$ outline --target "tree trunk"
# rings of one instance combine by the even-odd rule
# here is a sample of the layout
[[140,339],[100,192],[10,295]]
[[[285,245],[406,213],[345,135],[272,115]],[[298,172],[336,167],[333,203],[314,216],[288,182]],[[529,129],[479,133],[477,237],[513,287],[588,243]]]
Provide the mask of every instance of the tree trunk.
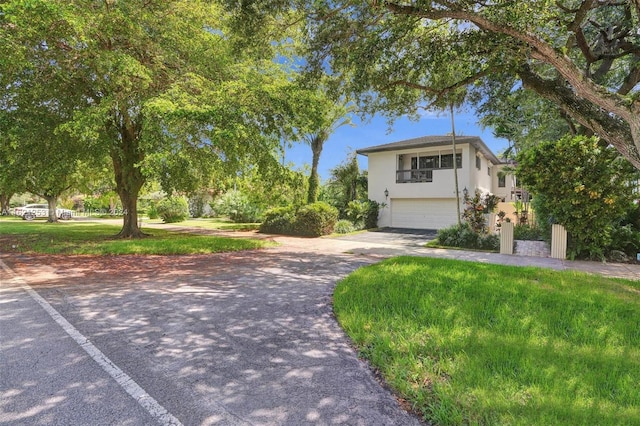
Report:
[[9,193],[0,193],[0,215],[9,215],[9,202],[13,194]]
[[119,192],[120,198],[122,202],[124,211],[123,218],[123,226],[121,230],[117,235],[118,237],[125,238],[140,238],[146,236],[140,229],[138,224],[137,203],[138,194],[136,191],[135,195],[132,195],[127,192]]
[[317,202],[319,189],[319,181],[318,170],[319,160],[322,151],[325,138],[323,138],[323,134],[319,134],[314,136],[311,141],[312,157],[312,162],[311,173],[309,179],[309,185],[307,201],[309,204]]
[[122,119],[124,123],[118,127],[120,134],[120,140],[116,146],[111,150],[111,156],[114,167],[114,171],[116,184],[116,190],[121,200],[123,208],[123,227],[116,237],[125,238],[140,238],[146,235],[140,229],[138,224],[137,203],[139,192],[145,182],[145,178],[142,172],[140,164],[144,158],[144,154],[142,150],[139,146],[139,125],[132,123],[128,117]]
[[48,206],[48,218],[47,222],[53,223],[58,222],[58,218],[56,213],[57,205],[57,196],[44,195],[45,200],[46,199]]
[[457,221],[459,227],[461,224],[461,215],[460,204],[459,185],[457,168],[456,145],[455,123],[454,116],[454,112],[453,104],[450,105],[452,137],[453,161],[454,183],[455,194],[456,198],[457,214]]

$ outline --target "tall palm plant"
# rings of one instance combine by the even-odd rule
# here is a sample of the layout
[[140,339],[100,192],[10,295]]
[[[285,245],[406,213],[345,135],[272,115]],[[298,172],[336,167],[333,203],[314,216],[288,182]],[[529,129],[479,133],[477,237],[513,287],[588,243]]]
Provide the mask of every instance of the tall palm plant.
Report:
[[312,122],[307,133],[304,134],[302,138],[311,147],[312,153],[312,158],[311,173],[309,177],[309,186],[307,200],[308,203],[312,203],[317,202],[320,182],[318,172],[318,167],[320,158],[324,145],[332,134],[340,127],[347,125],[352,125],[350,114],[353,110],[353,107],[344,103],[334,103],[323,95],[317,97],[323,99],[317,105],[315,117],[312,118]]

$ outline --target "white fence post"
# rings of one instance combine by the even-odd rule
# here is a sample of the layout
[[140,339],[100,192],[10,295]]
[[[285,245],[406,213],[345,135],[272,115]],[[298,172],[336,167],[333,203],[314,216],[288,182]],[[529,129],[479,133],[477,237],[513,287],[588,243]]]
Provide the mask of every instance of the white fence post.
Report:
[[513,254],[514,232],[514,226],[513,222],[502,222],[500,230],[500,254]]
[[566,259],[567,243],[567,231],[562,225],[558,224],[554,224],[552,227],[551,254],[552,258],[562,259]]

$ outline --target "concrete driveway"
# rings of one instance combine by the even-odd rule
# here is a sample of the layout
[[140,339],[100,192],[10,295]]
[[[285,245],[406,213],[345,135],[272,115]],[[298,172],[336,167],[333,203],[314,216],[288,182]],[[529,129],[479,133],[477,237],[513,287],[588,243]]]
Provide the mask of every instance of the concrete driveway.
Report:
[[[0,354],[3,372],[0,377],[0,424],[70,424],[299,425],[306,424],[403,425],[421,424],[416,418],[403,410],[390,392],[380,385],[366,364],[359,360],[333,316],[330,297],[337,280],[372,260],[365,258],[282,247],[270,250],[203,256],[147,256],[91,257],[36,256],[0,257],[9,267],[0,268]],[[80,335],[64,330],[34,301],[40,297]]]
[[412,247],[421,246],[437,237],[437,230],[408,229],[406,228],[382,228],[372,231],[368,231],[337,237],[334,238],[338,240],[381,244],[393,246]]

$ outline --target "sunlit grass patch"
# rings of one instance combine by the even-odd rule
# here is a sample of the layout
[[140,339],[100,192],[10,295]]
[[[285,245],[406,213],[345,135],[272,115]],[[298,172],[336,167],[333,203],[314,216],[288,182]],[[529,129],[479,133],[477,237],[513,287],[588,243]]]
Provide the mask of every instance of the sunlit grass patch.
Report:
[[360,269],[341,282],[336,289],[334,300],[337,317],[360,351],[382,373],[386,380],[428,420],[437,424],[592,424],[605,425],[640,424],[640,392],[636,389],[640,379],[640,283],[592,276],[575,272],[513,267],[438,259],[401,257]]
[[[246,231],[257,230],[261,223],[236,223],[226,218],[219,218],[202,218],[188,219],[188,220],[172,224],[171,225],[209,229],[231,231]],[[162,222],[161,218],[156,220],[148,220],[148,222],[161,224]]]
[[143,229],[150,236],[140,239],[118,239],[113,236],[119,232],[120,227],[88,222],[69,222],[55,223],[2,220],[0,224],[0,252],[10,252],[56,254],[95,254],[99,255],[116,254],[155,254],[159,255],[176,254],[202,254],[263,248],[271,244],[260,240],[221,237],[217,236],[187,234],[155,229]]

